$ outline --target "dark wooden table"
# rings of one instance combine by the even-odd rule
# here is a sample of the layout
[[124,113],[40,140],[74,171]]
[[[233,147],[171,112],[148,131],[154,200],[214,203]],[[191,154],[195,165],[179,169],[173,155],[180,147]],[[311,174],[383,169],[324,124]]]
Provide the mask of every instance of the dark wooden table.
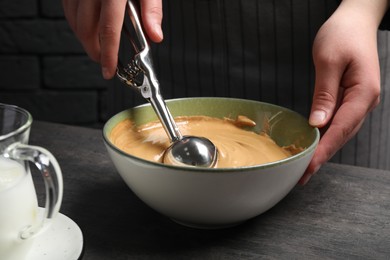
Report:
[[100,130],[42,122],[33,122],[30,144],[46,147],[56,156],[62,168],[64,181],[64,195],[61,212],[74,220],[82,229],[85,241],[84,259],[98,260],[103,259],[265,259],[390,259],[390,172],[386,171],[327,163],[306,186],[296,186],[287,197],[267,212],[237,227],[220,230],[197,230],[178,225],[150,208],[137,198],[121,179],[107,155]]

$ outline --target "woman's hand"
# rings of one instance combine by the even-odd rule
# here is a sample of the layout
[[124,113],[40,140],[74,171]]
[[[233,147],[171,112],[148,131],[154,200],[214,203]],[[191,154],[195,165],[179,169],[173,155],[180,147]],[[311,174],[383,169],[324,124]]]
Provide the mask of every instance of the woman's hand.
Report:
[[349,140],[357,133],[369,112],[376,107],[379,102],[380,88],[380,72],[377,48],[377,28],[387,8],[387,0],[366,1],[354,0],[344,0],[336,11],[320,29],[316,36],[313,46],[313,56],[316,74],[315,87],[313,101],[309,123],[319,128],[323,134],[313,158],[299,183],[305,184],[310,178],[328,160]]
[[[126,8],[127,0],[62,0],[63,4],[64,12],[70,26],[82,44],[85,50],[91,59],[101,64],[103,77],[108,80],[115,75],[118,58],[118,54],[120,41],[120,37]],[[141,0],[141,15],[143,24],[146,32],[150,39],[155,42],[160,42],[163,38],[161,27],[162,17],[162,0]]]

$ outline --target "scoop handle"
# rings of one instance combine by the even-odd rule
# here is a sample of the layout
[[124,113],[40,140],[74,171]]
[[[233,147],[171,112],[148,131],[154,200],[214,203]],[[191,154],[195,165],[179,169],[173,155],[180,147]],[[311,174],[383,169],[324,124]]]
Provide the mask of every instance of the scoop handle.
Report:
[[143,84],[137,88],[143,97],[151,104],[171,141],[174,142],[182,139],[182,136],[160,92],[159,83],[153,68],[153,60],[151,54],[151,49],[146,35],[144,32],[140,18],[139,11],[133,0],[128,0],[128,10],[130,18],[134,27],[135,32],[137,36],[139,48],[139,53],[136,54],[134,58],[136,65],[140,67],[144,74]]

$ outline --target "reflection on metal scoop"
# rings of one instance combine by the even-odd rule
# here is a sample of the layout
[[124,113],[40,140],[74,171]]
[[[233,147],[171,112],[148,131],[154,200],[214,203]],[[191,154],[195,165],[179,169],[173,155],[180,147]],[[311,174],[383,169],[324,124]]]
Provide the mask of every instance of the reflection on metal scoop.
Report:
[[202,137],[188,136],[183,136],[183,138],[173,143],[165,152],[163,161],[167,164],[188,166],[188,165],[200,167],[214,167],[216,163],[217,155],[217,150],[214,144],[208,139]]
[[141,25],[139,13],[136,6],[132,0],[128,0],[127,5],[131,20],[138,40],[138,45],[134,40],[124,24],[123,30],[128,36],[136,52],[134,58],[125,67],[119,62],[117,68],[117,75],[119,79],[127,85],[138,91],[152,106],[172,143],[170,147],[165,152],[163,162],[174,165],[206,167],[211,168],[215,166],[218,154],[215,145],[209,140],[202,137],[186,136],[182,136],[171,114],[168,109],[160,92],[158,80],[154,72],[150,46],[144,33]]

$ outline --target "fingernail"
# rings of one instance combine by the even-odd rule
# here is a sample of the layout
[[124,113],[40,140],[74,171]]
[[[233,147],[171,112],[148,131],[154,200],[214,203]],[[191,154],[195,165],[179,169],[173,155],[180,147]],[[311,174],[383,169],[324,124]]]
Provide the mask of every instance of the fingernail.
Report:
[[307,172],[305,176],[302,178],[300,183],[303,185],[307,184],[308,182],[311,178],[311,177],[317,173],[321,167],[321,165],[317,166],[313,171],[314,172]]
[[161,27],[161,26],[156,24],[154,27],[154,29],[156,33],[162,41],[163,38],[163,33]]
[[302,185],[306,185],[312,176],[312,174],[308,174],[306,175],[302,178],[302,182],[301,180]]
[[110,79],[110,74],[108,68],[104,67],[102,67],[102,74],[104,79]]
[[316,174],[319,170],[321,167],[321,165],[318,165],[311,174],[312,175]]
[[326,118],[326,114],[325,111],[321,110],[316,110],[311,113],[309,121],[310,125],[315,126],[322,125]]

